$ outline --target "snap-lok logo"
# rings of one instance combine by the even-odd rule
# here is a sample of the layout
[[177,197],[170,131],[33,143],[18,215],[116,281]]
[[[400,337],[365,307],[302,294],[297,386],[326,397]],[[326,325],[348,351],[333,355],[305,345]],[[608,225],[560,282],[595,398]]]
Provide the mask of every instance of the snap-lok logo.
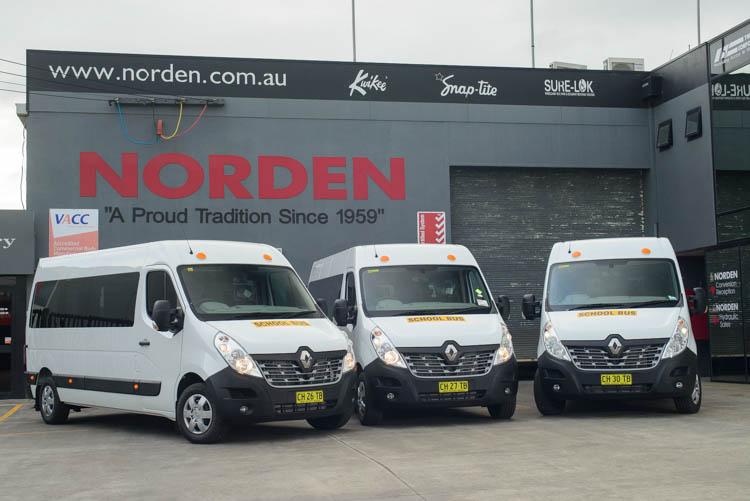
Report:
[[593,85],[593,81],[581,78],[577,80],[565,79],[566,80],[552,79],[548,79],[544,80],[544,91],[546,96],[560,96],[583,97],[595,97],[596,95]]
[[455,74],[451,74],[446,76],[441,73],[435,73],[435,79],[443,84],[443,87],[440,94],[443,97],[454,95],[458,95],[468,99],[471,96],[475,95],[489,97],[496,97],[498,94],[498,88],[488,81],[480,80],[470,83],[454,83]]
[[16,240],[16,238],[2,237],[0,237],[0,247],[3,251],[4,250],[10,249]]
[[379,74],[372,74],[360,68],[353,82],[349,86],[351,97],[356,92],[363,96],[369,91],[386,92],[387,88],[387,83],[388,77],[386,76],[381,77]]

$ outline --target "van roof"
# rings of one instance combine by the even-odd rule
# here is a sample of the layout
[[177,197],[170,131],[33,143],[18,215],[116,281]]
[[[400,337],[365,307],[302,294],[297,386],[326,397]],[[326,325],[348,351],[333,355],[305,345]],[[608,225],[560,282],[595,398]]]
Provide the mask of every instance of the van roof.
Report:
[[[37,270],[37,280],[44,280],[91,275],[121,273],[137,270],[145,266],[161,264],[173,267],[189,264],[231,263],[244,264],[264,264],[290,267],[288,260],[275,248],[269,245],[243,242],[209,240],[182,240],[149,242],[147,243],[106,249],[62,256],[41,258]],[[264,255],[271,256],[269,261]],[[205,257],[200,259],[202,253]]]
[[[552,249],[549,260],[550,264],[554,263],[605,259],[650,258],[668,259],[675,260],[676,256],[670,242],[667,238],[647,237],[634,237],[630,238],[608,238],[568,241],[556,243]],[[581,254],[575,256],[576,252]]]
[[[384,244],[356,246],[318,260],[313,263],[310,275],[310,282],[341,274],[348,268],[358,269],[375,266],[381,267],[388,266],[430,264],[436,264],[478,266],[476,261],[470,251],[462,245],[446,244]],[[455,259],[449,259],[449,255]]]

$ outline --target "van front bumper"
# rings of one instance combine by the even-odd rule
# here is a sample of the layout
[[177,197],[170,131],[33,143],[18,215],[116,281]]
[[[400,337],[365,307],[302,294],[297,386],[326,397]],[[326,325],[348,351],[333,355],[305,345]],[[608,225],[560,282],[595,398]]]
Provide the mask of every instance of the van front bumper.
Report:
[[[224,418],[236,423],[241,423],[318,418],[349,413],[353,412],[354,392],[356,381],[356,371],[350,371],[342,376],[337,383],[324,385],[283,388],[270,386],[264,378],[241,375],[228,367],[206,379],[206,383],[218,406],[218,410]],[[313,404],[296,404],[296,392],[322,390],[324,394],[324,402]]]
[[[538,370],[541,376],[543,389],[548,396],[565,400],[586,399],[629,398],[672,398],[689,396],[693,390],[697,369],[697,356],[691,351],[687,349],[675,357],[660,360],[656,366],[650,369],[626,370],[583,370],[576,368],[572,362],[556,359],[546,352],[538,358]],[[632,374],[632,384],[619,386],[601,385],[601,374]],[[683,388],[677,388],[679,382]],[[555,391],[555,385],[560,388]]]
[[[389,366],[378,359],[366,366],[364,371],[367,390],[380,408],[395,407],[460,407],[496,405],[516,396],[518,388],[518,375],[517,362],[514,355],[509,361],[491,368],[487,374],[481,376],[428,378],[416,377],[407,369]],[[468,381],[469,391],[461,393],[440,393],[438,386],[440,381]]]

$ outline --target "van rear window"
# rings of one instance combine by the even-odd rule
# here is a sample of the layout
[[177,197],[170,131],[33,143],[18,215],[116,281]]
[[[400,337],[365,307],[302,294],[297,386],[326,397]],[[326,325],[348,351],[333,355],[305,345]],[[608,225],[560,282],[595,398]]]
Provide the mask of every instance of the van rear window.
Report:
[[134,323],[135,306],[139,277],[137,272],[78,278],[43,282],[38,282],[35,287],[29,323],[30,328],[104,328],[131,327]]

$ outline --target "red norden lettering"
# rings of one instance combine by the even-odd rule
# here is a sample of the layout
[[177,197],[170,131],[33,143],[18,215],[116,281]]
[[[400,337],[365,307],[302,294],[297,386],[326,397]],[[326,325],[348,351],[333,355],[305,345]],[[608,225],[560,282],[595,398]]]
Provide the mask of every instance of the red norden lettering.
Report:
[[[221,154],[208,155],[208,170],[196,159],[183,153],[162,153],[147,160],[141,173],[139,154],[131,152],[121,153],[119,170],[96,152],[80,152],[80,197],[96,197],[102,182],[123,198],[138,198],[140,191],[139,175],[143,186],[157,197],[172,199],[187,198],[200,191],[207,179],[209,199],[222,199],[230,197],[241,199],[293,199],[306,192],[310,181],[312,185],[311,193],[314,200],[369,200],[371,186],[376,187],[391,200],[402,200],[406,199],[405,162],[402,157],[390,157],[388,168],[382,169],[367,157],[353,157],[350,162],[346,157],[328,156],[311,158],[312,176],[303,162],[287,156],[258,156],[255,180],[252,179],[253,170],[250,160],[242,156]],[[181,168],[184,180],[177,186],[166,185],[162,180],[162,172],[167,165]],[[252,190],[250,184],[256,183],[257,190]]]

